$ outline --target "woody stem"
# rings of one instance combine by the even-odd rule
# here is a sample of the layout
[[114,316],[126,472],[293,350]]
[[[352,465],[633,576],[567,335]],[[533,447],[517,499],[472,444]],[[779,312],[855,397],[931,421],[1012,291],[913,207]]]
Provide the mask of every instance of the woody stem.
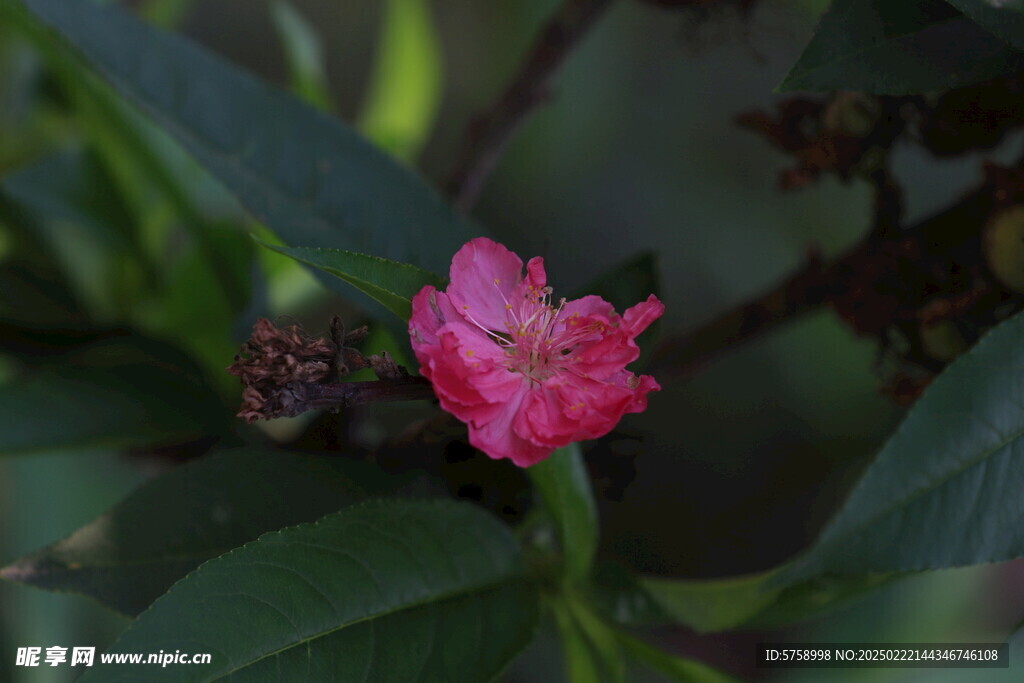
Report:
[[435,396],[430,382],[423,377],[409,377],[402,379],[384,379],[373,381],[319,384],[307,384],[302,387],[303,405],[305,410],[322,409],[334,409],[372,403],[431,399]]

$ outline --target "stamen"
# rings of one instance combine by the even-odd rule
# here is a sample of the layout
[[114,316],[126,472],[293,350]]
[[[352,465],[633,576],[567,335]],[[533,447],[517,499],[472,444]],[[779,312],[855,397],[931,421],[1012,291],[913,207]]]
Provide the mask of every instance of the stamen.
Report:
[[470,322],[496,341],[500,346],[510,346],[514,343],[493,332],[484,326],[475,319],[469,311],[468,306],[463,305],[463,314],[468,318]]

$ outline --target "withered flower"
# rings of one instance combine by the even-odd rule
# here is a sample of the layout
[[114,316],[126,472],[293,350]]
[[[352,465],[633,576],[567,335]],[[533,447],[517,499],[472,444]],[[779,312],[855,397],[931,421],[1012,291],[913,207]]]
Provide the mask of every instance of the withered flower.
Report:
[[243,384],[243,404],[238,416],[250,424],[259,419],[296,415],[304,411],[304,385],[314,384],[330,380],[338,347],[333,341],[308,336],[295,324],[280,329],[267,319],[261,318],[256,321],[251,338],[246,341],[233,363],[227,370],[240,378]]

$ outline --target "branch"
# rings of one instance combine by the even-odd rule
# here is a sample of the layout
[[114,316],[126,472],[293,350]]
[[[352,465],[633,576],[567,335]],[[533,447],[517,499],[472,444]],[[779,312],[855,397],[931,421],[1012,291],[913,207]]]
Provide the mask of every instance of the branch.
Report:
[[538,35],[515,76],[503,94],[492,106],[476,117],[467,130],[462,151],[446,185],[447,194],[459,209],[465,212],[473,206],[486,179],[494,169],[503,151],[517,130],[534,108],[549,97],[549,82],[570,52],[613,0],[564,0],[559,9],[551,16]]
[[282,389],[290,394],[290,400],[280,402],[287,407],[273,417],[293,417],[309,410],[333,410],[371,403],[418,400],[430,400],[435,398],[431,383],[423,377],[411,377],[383,380],[320,384],[316,383],[293,383]]
[[843,261],[838,261],[826,267],[816,253],[810,253],[801,268],[770,290],[744,303],[688,333],[666,339],[655,351],[651,360],[656,375],[690,375],[700,370],[719,355],[749,341],[826,303],[834,292],[837,283],[836,272]]
[[687,333],[669,338],[661,343],[652,357],[653,373],[676,377],[691,376],[723,354],[824,305],[831,305],[861,333],[874,334],[893,321],[889,311],[876,312],[871,309],[881,300],[874,290],[885,277],[905,277],[894,266],[898,258],[921,262],[923,271],[929,259],[950,258],[966,244],[977,238],[981,226],[996,206],[991,179],[939,213],[903,229],[893,229],[893,197],[899,192],[887,175],[873,178],[876,190],[875,224],[859,244],[826,264],[812,253],[801,268],[771,289]]
[[[425,378],[412,376],[387,353],[366,356],[349,345],[364,340],[367,335],[365,326],[347,333],[339,317],[335,316],[330,323],[330,339],[309,336],[296,325],[280,328],[263,317],[256,321],[251,338],[246,342],[227,371],[239,377],[243,386],[243,404],[237,416],[251,423],[257,420],[296,416],[309,410],[322,409],[334,410],[369,403],[429,399],[435,398],[430,383]],[[371,368],[379,380],[338,383],[337,379],[363,368]]]

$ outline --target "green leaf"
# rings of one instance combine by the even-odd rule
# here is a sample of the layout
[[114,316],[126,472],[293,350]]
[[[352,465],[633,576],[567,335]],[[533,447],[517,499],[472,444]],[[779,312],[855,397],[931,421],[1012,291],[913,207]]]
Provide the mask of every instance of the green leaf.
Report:
[[426,141],[436,119],[441,97],[441,58],[439,41],[431,22],[429,3],[424,0],[386,0],[377,57],[369,93],[359,120],[359,129],[379,145],[400,159],[408,161],[414,159]]
[[140,487],[111,509],[62,540],[18,559],[0,571],[0,577],[40,588],[86,594],[116,610],[134,616],[168,590],[170,586],[204,562],[253,540],[265,532],[313,520],[368,496],[368,490],[385,489],[380,473],[367,464],[343,458],[257,451],[223,453],[204,457],[176,468]]
[[58,264],[58,257],[44,238],[45,228],[37,218],[23,206],[8,196],[2,184],[0,184],[0,226],[8,241],[7,250],[0,264],[0,316],[17,322],[47,326],[85,323],[87,317],[83,311],[82,303]]
[[[233,399],[238,396],[238,379],[224,372],[225,361],[231,359],[239,350],[235,324],[245,310],[230,300],[221,285],[227,284],[232,291],[243,292],[251,289],[256,246],[240,225],[208,225],[204,234],[205,248],[184,249],[165,277],[164,289],[155,305],[141,307],[134,315],[145,328],[188,349],[209,368],[213,380]],[[243,330],[251,326],[253,315],[242,319]]]
[[555,600],[550,603],[552,613],[559,632],[562,648],[562,655],[565,671],[565,678],[568,683],[593,683],[601,681],[598,658],[581,626],[575,619],[565,601]]
[[111,318],[124,314],[126,307],[142,298],[155,287],[156,277],[135,231],[135,218],[124,201],[124,197],[98,155],[90,151],[67,151],[50,155],[4,178],[0,188],[9,201],[14,202],[23,216],[32,216],[21,226],[32,230],[36,239],[44,243],[47,251],[57,255],[63,270],[74,282],[74,290],[87,299],[95,316]]
[[346,126],[269,86],[184,39],[143,24],[122,11],[75,0],[17,0],[35,20],[52,31],[125,98],[141,108],[170,133],[254,215],[290,244],[337,248],[376,255],[438,271],[446,270],[456,250],[478,231],[458,217],[448,205],[414,173],[397,164]]
[[355,287],[380,303],[403,321],[408,321],[411,315],[411,300],[424,286],[431,285],[439,289],[445,288],[445,279],[418,267],[373,256],[332,249],[297,247],[280,247],[260,242],[264,246],[336,277]]
[[125,330],[111,327],[100,327],[88,325],[68,324],[59,327],[13,322],[0,318],[0,357],[7,355],[17,358],[18,362],[30,366],[50,364],[67,354],[76,352],[89,345],[125,335]]
[[292,90],[307,103],[320,110],[329,111],[333,108],[324,65],[323,50],[315,30],[292,5],[284,0],[273,0],[270,5],[272,19],[284,49]]
[[1024,0],[983,0],[989,5],[1003,9],[1019,12],[1024,12]]
[[196,0],[150,0],[139,10],[148,22],[165,27],[177,26],[185,16]]
[[[249,302],[248,284],[231,277],[218,250],[217,227],[200,209],[200,199],[218,198],[219,209],[226,204],[237,215],[233,200],[189,159],[165,133],[141,117],[110,88],[82,67],[72,52],[18,14],[46,58],[47,74],[59,90],[58,100],[67,102],[90,144],[87,154],[59,154],[52,157],[68,157],[83,169],[74,174],[62,170],[56,161],[48,158],[9,178],[44,195],[32,206],[47,223],[53,222],[53,207],[60,207],[72,197],[80,206],[73,224],[56,226],[63,252],[72,254],[71,271],[80,271],[83,262],[100,261],[108,272],[95,276],[79,272],[80,290],[90,292],[105,284],[112,292],[93,296],[93,310],[100,317],[125,317],[125,310],[107,311],[112,305],[137,305],[145,297],[139,290],[154,289],[165,263],[175,263],[163,253],[153,253],[153,246],[172,240],[167,227],[184,228],[212,286],[211,293],[216,300],[226,299],[228,307],[237,310]],[[68,227],[88,228],[97,235],[91,224],[104,220],[118,228],[131,252],[125,256],[108,250],[89,258],[84,246],[67,239]],[[91,219],[85,209],[105,210]],[[154,309],[145,305],[142,310],[150,314]],[[12,186],[12,196],[20,195]]]
[[[1022,12],[1024,8],[1024,2],[1008,2],[1004,0],[946,0],[949,4],[954,6],[968,17],[995,35],[1018,49],[1024,49],[1024,16]],[[1016,7],[1009,7],[1014,3]]]
[[544,508],[553,521],[561,544],[566,577],[571,580],[583,580],[589,575],[598,544],[599,524],[589,476],[578,444],[572,444],[553,452],[548,458],[526,469]]
[[117,448],[164,445],[192,440],[214,432],[223,408],[207,388],[190,377],[183,376],[178,368],[126,362],[113,367],[81,367],[67,366],[42,370],[0,385],[0,456],[102,447]]
[[[372,680],[489,681],[531,640],[538,615],[536,589],[522,581],[523,569],[517,543],[506,527],[479,508],[457,502],[380,501],[358,504],[314,522],[267,534],[254,542],[208,562],[173,586],[121,636],[108,652],[211,652],[212,664],[161,668],[143,665],[147,680],[204,681],[230,676],[235,680],[277,680],[283,674],[305,680],[360,681]],[[137,680],[142,668],[98,665],[84,673],[81,682]]]
[[579,675],[578,681],[623,681],[628,679],[625,655],[669,676],[673,680],[716,683],[734,683],[736,679],[702,663],[673,655],[647,644],[601,618],[584,596],[568,591],[550,602],[563,636],[563,646],[569,672],[586,671],[588,667],[593,668],[600,662],[601,675],[595,673],[588,678],[586,674]]
[[809,549],[777,574],[773,582],[783,585],[822,575],[847,576],[870,573],[907,572],[1001,561],[1024,556],[1024,498],[1024,356],[1024,317],[1018,315],[994,328],[973,349],[956,360],[931,385],[861,477],[846,502]]
[[602,663],[603,679],[613,683],[624,683],[626,679],[626,662],[614,629],[606,624],[589,609],[580,596],[569,594],[566,599],[570,613]]
[[713,632],[732,628],[746,622],[773,603],[782,592],[782,588],[765,586],[770,573],[722,579],[690,580],[647,578],[640,581],[641,587],[672,621],[688,626],[699,632]]
[[[887,584],[893,577],[889,575],[842,577],[821,577],[783,588],[774,579],[784,568],[751,575],[721,579],[681,579],[647,578],[640,579],[637,587],[645,599],[658,607],[657,612],[646,606],[642,614],[648,622],[661,623],[665,620],[687,626],[701,633],[723,631],[741,626],[752,627],[773,627],[798,622],[834,610]],[[618,620],[622,623],[642,624],[643,620]]]
[[[130,228],[134,219],[109,174],[99,161],[97,154],[88,149],[58,152],[5,177],[2,186],[7,196],[38,216],[74,225],[89,232],[96,241],[111,249],[126,249],[135,237]],[[60,233],[45,236],[53,247],[59,247]]]
[[672,680],[690,683],[737,683],[739,679],[699,662],[667,653],[623,632],[619,631],[617,635],[619,641],[631,657],[645,664],[667,676]]
[[[895,582],[912,575],[882,574],[871,574],[862,576],[842,577],[820,577],[785,588],[774,602],[745,622],[747,628],[774,628],[807,620],[840,610]],[[774,586],[766,586],[766,590],[774,590]],[[770,580],[773,573],[765,577]]]
[[[159,243],[160,237],[154,236],[152,224],[161,222],[161,199],[172,208],[205,258],[206,266],[217,280],[223,296],[237,309],[248,301],[248,292],[238,288],[237,283],[223,276],[215,244],[208,238],[213,226],[199,209],[194,197],[196,186],[209,184],[206,175],[198,172],[191,160],[181,163],[183,155],[169,147],[166,135],[141,117],[95,76],[83,69],[71,50],[21,13],[15,12],[14,17],[41,49],[54,82],[74,112],[76,122],[81,124],[111,189],[93,193],[102,201],[111,202],[114,196],[121,198],[129,215],[127,234],[135,248],[132,258],[116,260],[123,267],[142,267],[144,274],[156,275],[161,262],[160,258],[148,257],[140,246],[142,242]],[[16,7],[11,3],[1,6],[5,9]]]
[[626,626],[639,626],[671,623],[671,619],[664,608],[656,602],[651,593],[642,585],[640,577],[622,565],[602,561],[595,566],[591,581],[586,588],[589,600],[601,614],[614,623]]
[[[202,359],[211,370],[211,379],[232,395],[237,394],[237,381],[222,371],[226,360],[238,349],[230,334],[232,323],[248,293],[254,244],[239,226],[220,227],[208,221],[203,224],[200,244],[182,244],[175,258],[151,258],[142,244],[146,240],[139,225],[146,220],[128,207],[102,156],[87,150],[55,153],[3,179],[0,188],[30,221],[21,221],[58,256],[75,286],[71,289],[86,297],[93,316],[104,319],[133,318],[150,333],[176,342]],[[152,194],[147,192],[147,200],[152,204]]]
[[779,87],[780,91],[805,90],[819,91],[848,90],[897,95],[911,94],[955,88],[1024,70],[1024,55],[962,15],[942,0],[921,0],[917,2],[892,2],[888,0],[835,0],[821,20],[813,38]]

